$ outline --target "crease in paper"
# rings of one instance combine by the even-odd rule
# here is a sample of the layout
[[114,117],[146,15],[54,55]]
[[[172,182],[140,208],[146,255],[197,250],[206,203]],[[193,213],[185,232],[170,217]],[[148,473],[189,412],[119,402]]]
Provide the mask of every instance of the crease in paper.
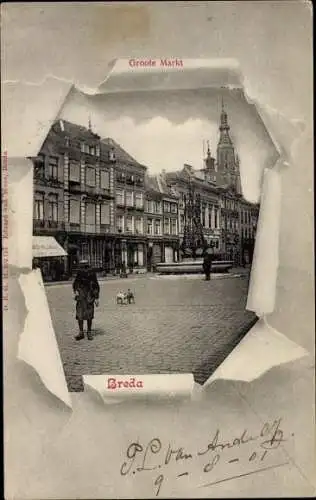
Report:
[[254,312],[260,317],[273,312],[275,303],[276,291],[277,272],[279,261],[279,240],[280,218],[281,194],[281,181],[279,171],[275,168],[273,169],[266,169],[264,173],[262,191],[254,252],[248,292],[247,309]]
[[41,273],[39,269],[36,269],[27,274],[22,274],[19,279],[22,290],[24,294],[27,312],[24,328],[19,341],[18,354],[18,358],[23,361],[32,366],[39,375],[47,389],[64,402],[67,406],[71,407],[72,405],[66,382],[59,350],[53,327]]
[[[43,284],[40,278],[32,272],[28,277],[22,275],[20,280],[28,307],[26,322],[19,346],[19,357],[31,365],[39,374],[46,387],[69,406],[71,405],[56,339],[51,320]],[[5,96],[6,104],[4,115],[5,121],[3,143],[11,156],[36,156],[47,134],[52,122],[58,117],[74,86],[68,82],[52,78],[44,81],[43,86],[29,86],[28,92],[37,90],[36,97],[41,96],[34,107],[25,106],[25,86],[19,83],[17,112],[22,104],[29,112],[20,120],[19,112],[11,114],[11,106],[7,106],[14,97],[14,88],[10,82],[11,87]],[[268,169],[264,171],[260,215],[248,296],[247,309],[253,310],[260,317],[273,311],[275,299],[275,289],[278,261],[278,245],[280,190],[280,180],[278,171]],[[269,354],[267,359],[272,361],[262,366],[259,375],[254,373],[249,359],[255,359],[246,352],[250,352],[256,343],[255,326],[245,337],[242,344],[244,379],[249,382],[272,367],[283,362],[284,357],[288,351],[287,360],[293,355],[294,344],[283,336],[283,352],[278,360],[276,354],[273,363]],[[234,88],[241,87],[239,66],[234,63],[223,71],[226,62],[217,60],[208,66],[208,73],[217,68],[217,76],[211,83],[215,86],[216,79],[225,76],[227,80],[220,83],[226,88]],[[241,350],[238,346],[216,371],[216,378],[220,372],[225,377],[240,377],[239,372],[227,368],[228,359],[230,367],[233,359],[238,364]],[[45,363],[34,355],[34,345],[40,333],[37,329],[43,332],[41,339],[43,352],[46,352]],[[107,92],[109,83],[115,74],[116,61],[106,80],[95,93]],[[43,309],[47,322],[39,321],[37,304],[32,305],[33,298],[43,305]],[[32,212],[32,189],[28,178],[28,197],[24,199]],[[279,352],[273,346],[274,341],[280,345],[280,339],[270,335],[270,351]],[[26,207],[24,203],[24,207],[15,205],[14,218],[18,218]],[[87,376],[84,382],[94,388],[100,383]],[[300,347],[296,346],[296,356],[304,355]],[[32,227],[27,244],[32,248]],[[167,86],[173,81],[165,77],[163,84]],[[15,134],[18,122],[22,132]],[[27,267],[31,268],[31,261],[28,255]],[[13,139],[23,136],[24,141],[17,141]],[[202,80],[199,85],[203,87],[203,72],[201,68]],[[112,91],[117,83],[118,75],[112,87]],[[271,115],[271,124],[275,120]],[[21,258],[16,258],[18,264]],[[269,280],[266,273],[270,273]],[[121,91],[116,86],[116,91]],[[94,93],[90,88],[90,94]],[[56,97],[51,99],[52,94]]]
[[[206,382],[203,387],[207,387],[216,380],[220,379],[241,381],[246,382],[252,382],[274,367],[286,363],[288,363],[309,355],[308,351],[298,345],[276,330],[270,327],[265,319],[260,319],[245,336],[231,354],[227,357]],[[256,362],[249,363],[250,359]]]

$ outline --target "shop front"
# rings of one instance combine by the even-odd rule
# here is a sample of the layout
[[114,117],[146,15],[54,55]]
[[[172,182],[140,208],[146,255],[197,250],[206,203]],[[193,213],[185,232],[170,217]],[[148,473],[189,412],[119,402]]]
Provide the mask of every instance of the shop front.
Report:
[[152,273],[155,269],[156,265],[162,262],[164,257],[164,246],[162,241],[152,240],[150,240],[147,245],[147,270]]
[[130,273],[136,272],[134,273],[140,272],[146,270],[147,255],[146,248],[146,244],[143,240],[135,239],[117,238],[114,244],[114,257],[115,273],[119,274],[124,268]]
[[70,235],[68,241],[67,247],[68,255],[68,272],[70,276],[73,276],[77,271],[80,260],[88,260],[90,266],[94,268],[97,272],[101,272],[107,274],[114,271],[114,239],[109,236],[78,236]]
[[167,263],[171,263],[178,262],[179,260],[179,241],[178,239],[176,240],[168,240],[164,241],[164,254],[163,256],[164,258],[163,262]]
[[63,247],[58,243],[54,237],[50,236],[33,236],[33,243],[32,247],[33,251],[33,269],[40,268],[42,275],[44,281],[58,281],[66,278],[65,265],[65,258],[67,254]]

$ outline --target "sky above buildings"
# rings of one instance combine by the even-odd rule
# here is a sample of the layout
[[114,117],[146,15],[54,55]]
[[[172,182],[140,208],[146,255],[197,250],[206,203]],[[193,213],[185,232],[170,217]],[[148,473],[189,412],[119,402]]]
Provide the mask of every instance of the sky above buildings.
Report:
[[164,169],[168,171],[180,170],[186,162],[197,169],[203,168],[203,159],[206,149],[206,143],[209,141],[212,154],[216,157],[216,151],[219,135],[220,114],[223,100],[231,130],[231,136],[241,161],[241,181],[244,194],[249,201],[258,201],[263,168],[273,165],[276,159],[276,150],[254,106],[248,103],[240,89],[233,90],[217,88],[138,92],[123,92],[88,95],[74,88],[70,93],[61,112],[60,117],[88,127],[90,118],[93,130],[102,137],[111,137],[139,162],[147,166],[150,173],[157,173]]

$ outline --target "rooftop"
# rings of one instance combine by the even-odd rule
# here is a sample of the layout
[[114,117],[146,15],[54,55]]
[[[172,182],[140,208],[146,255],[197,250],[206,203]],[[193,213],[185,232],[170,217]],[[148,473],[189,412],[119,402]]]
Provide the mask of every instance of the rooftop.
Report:
[[123,163],[134,166],[142,167],[143,169],[147,169],[147,167],[141,164],[134,158],[122,148],[122,146],[117,143],[114,139],[110,138],[103,138],[105,139],[101,139],[101,151],[105,152],[114,151],[117,160],[121,161]]
[[76,138],[84,140],[91,139],[95,140],[99,140],[100,136],[92,131],[87,127],[73,123],[63,119],[59,119],[54,122],[53,127],[54,131],[58,133],[58,132],[63,134],[71,138]]

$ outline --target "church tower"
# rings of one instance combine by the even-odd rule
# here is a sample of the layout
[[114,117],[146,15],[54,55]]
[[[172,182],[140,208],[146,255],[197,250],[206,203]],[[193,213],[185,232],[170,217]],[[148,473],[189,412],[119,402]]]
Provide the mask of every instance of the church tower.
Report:
[[209,146],[209,141],[207,141],[207,152],[205,160],[204,158],[205,170],[204,168],[205,176],[205,180],[215,183],[216,183],[217,179],[216,167],[215,162],[215,158],[211,155],[210,144]]
[[222,99],[222,109],[220,117],[220,124],[219,129],[220,135],[217,150],[217,168],[219,176],[224,184],[234,187],[237,193],[241,194],[239,163],[238,155],[235,155],[234,145],[230,136],[230,127],[228,123],[228,116],[224,106],[224,103]]

